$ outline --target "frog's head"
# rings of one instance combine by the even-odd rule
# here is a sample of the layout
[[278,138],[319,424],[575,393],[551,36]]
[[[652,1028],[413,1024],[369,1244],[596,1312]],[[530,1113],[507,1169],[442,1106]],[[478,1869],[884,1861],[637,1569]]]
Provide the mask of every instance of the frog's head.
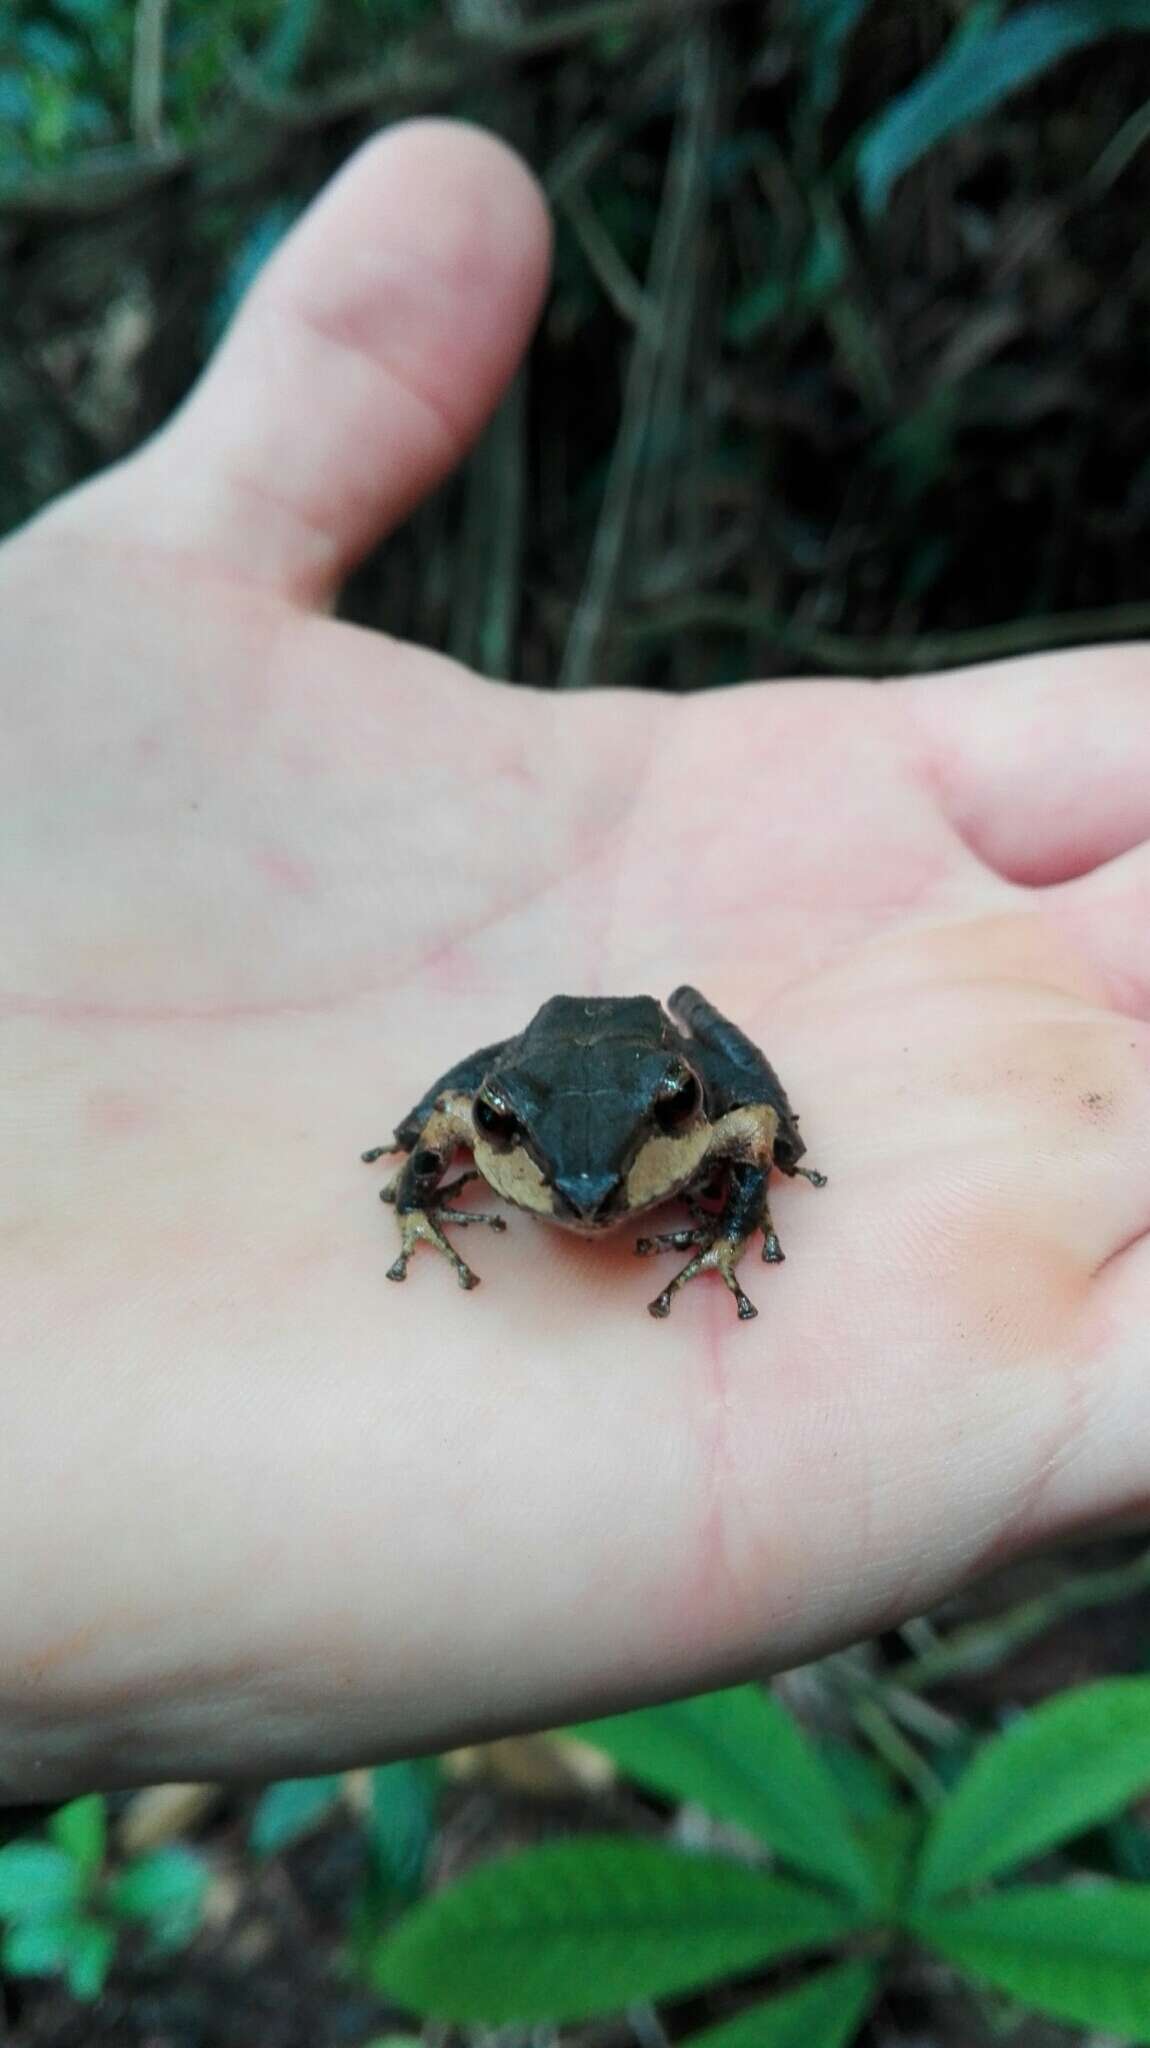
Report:
[[596,1234],[667,1198],[691,1178],[707,1149],[709,1132],[702,1081],[680,1050],[671,1044],[598,1036],[591,1045],[574,1040],[526,1049],[505,1068],[488,1073],[472,1104],[474,1161],[487,1182],[508,1200],[573,1230]]

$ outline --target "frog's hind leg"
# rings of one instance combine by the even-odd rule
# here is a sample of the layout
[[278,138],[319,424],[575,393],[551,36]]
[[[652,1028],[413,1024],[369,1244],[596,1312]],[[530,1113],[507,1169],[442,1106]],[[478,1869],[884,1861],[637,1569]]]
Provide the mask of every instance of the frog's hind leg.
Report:
[[780,1171],[791,1178],[802,1177],[811,1185],[816,1188],[822,1188],[828,1185],[828,1176],[815,1169],[795,1164],[787,1164],[782,1161],[776,1161]]
[[691,1280],[707,1270],[717,1270],[735,1299],[739,1319],[751,1320],[759,1313],[738,1282],[736,1266],[745,1248],[745,1239],[731,1239],[723,1236],[713,1238],[710,1243],[702,1243],[695,1255],[658,1296],[648,1304],[649,1313],[660,1320],[668,1315],[674,1295]]
[[772,1218],[769,1203],[769,1191],[765,1183],[758,1219],[759,1225],[763,1233],[763,1242],[761,1256],[764,1263],[784,1263],[786,1256],[781,1246]]
[[[764,1238],[762,1252],[763,1261],[769,1263],[782,1263],[785,1259],[771,1216],[767,1190],[764,1189],[760,1220]],[[774,1161],[779,1170],[789,1178],[801,1177],[816,1189],[827,1186],[827,1176],[815,1169],[802,1166],[785,1157]]]

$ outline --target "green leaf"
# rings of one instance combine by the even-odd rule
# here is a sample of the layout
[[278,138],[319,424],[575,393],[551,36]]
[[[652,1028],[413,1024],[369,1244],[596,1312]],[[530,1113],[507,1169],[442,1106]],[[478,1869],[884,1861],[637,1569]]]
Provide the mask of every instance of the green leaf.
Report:
[[1130,2043],[1150,2043],[1150,1887],[1102,1882],[1081,1890],[1061,1887],[1019,1887],[962,1905],[917,1913],[912,1922],[914,1932],[953,1963],[1018,2000],[1067,2023],[1100,2029]]
[[257,276],[286,235],[298,216],[299,208],[284,199],[270,205],[257,216],[231,255],[222,284],[209,310],[206,324],[208,341],[213,344],[219,340]]
[[797,0],[797,14],[810,43],[820,48],[837,48],[851,32],[870,0]]
[[851,1743],[833,1736],[825,1736],[820,1740],[819,1753],[848,1811],[856,1821],[866,1823],[884,1819],[895,1807],[890,1773],[872,1757],[858,1750]]
[[741,1825],[767,1842],[784,1862],[862,1902],[874,1897],[873,1877],[854,1838],[835,1780],[791,1718],[768,1691],[749,1685],[664,1706],[578,1725],[572,1732],[609,1753],[627,1775],[671,1799],[695,1801],[714,1817]]
[[858,147],[857,173],[864,210],[873,217],[883,210],[893,184],[905,171],[955,130],[983,116],[1071,51],[1118,31],[1150,28],[1150,0],[1043,0],[1014,13],[1002,24],[974,36],[957,31],[943,56],[888,106]]
[[896,494],[901,504],[911,505],[948,472],[959,421],[958,392],[952,384],[938,384],[921,404],[908,410],[895,426],[878,438],[871,453],[872,461],[894,472]]
[[102,1868],[106,1852],[106,1804],[102,1795],[94,1794],[74,1800],[57,1810],[49,1819],[46,1830],[53,1843],[68,1855],[81,1871],[90,1879]]
[[830,106],[837,94],[839,81],[839,62],[841,50],[868,5],[870,0],[798,0],[797,13],[807,41],[810,69],[809,92],[816,108],[821,112]]
[[105,1924],[82,1916],[66,1915],[55,1918],[26,1922],[10,1926],[0,1942],[0,1966],[12,1976],[46,1976],[65,1975],[74,1996],[88,2001],[99,1996],[115,1953],[115,1932]]
[[108,1889],[108,1904],[118,1916],[146,1921],[154,1941],[162,1947],[179,1947],[192,1938],[199,1925],[209,1875],[204,1861],[191,1850],[177,1843],[141,1856],[124,1871]]
[[7,1927],[0,1938],[0,1967],[13,1976],[52,1976],[62,1970],[66,1962],[69,1945],[76,1923],[70,1916],[15,1923]]
[[924,1821],[921,1808],[906,1806],[892,1809],[878,1820],[865,1824],[864,1836],[876,1875],[877,1892],[876,1917],[895,1922],[900,1918],[905,1901],[913,1889],[913,1881],[924,1832]]
[[77,1905],[83,1891],[83,1875],[74,1860],[61,1849],[46,1843],[20,1840],[0,1848],[0,1917],[23,1923],[55,1919],[70,1914]]
[[773,272],[733,301],[724,324],[725,335],[736,345],[746,345],[781,318],[814,312],[842,284],[846,271],[846,260],[842,239],[827,222],[817,219],[796,274]]
[[1150,1829],[1132,1815],[1123,1814],[1106,1829],[1106,1841],[1115,1874],[1120,1877],[1146,1882],[1150,1881]]
[[860,1924],[859,1912],[810,1890],[717,1856],[676,1852],[655,1843],[609,1837],[580,1837],[497,1860],[416,1907],[374,1951],[370,1971],[376,1986],[405,2006],[435,2018],[492,2023],[577,2020],[597,2016],[639,2001],[687,1992],[731,1971],[743,1970],[799,1949],[824,1946]]
[[433,1758],[393,1763],[373,1770],[371,1844],[377,1874],[391,1891],[403,1898],[415,1897],[420,1888],[434,1827],[436,1799],[439,1785],[439,1766]]
[[304,1836],[328,1817],[339,1798],[341,1781],[337,1774],[278,1782],[268,1787],[261,1796],[255,1810],[249,1832],[249,1844],[258,1855],[272,1855]]
[[101,1995],[116,1949],[116,1935],[113,1927],[95,1920],[85,1919],[76,1923],[69,1944],[65,1967],[69,1987],[74,1997],[81,2000],[94,2000]]
[[1077,1689],[1041,1705],[982,1748],[938,1812],[927,1838],[915,1890],[920,1902],[1001,1873],[1116,1814],[1150,1782],[1150,1679],[1111,1679]]
[[691,2036],[684,2048],[844,2048],[854,2037],[878,1991],[878,1970],[872,1965],[854,1962],[819,1973],[791,1992],[748,2008],[734,2019]]

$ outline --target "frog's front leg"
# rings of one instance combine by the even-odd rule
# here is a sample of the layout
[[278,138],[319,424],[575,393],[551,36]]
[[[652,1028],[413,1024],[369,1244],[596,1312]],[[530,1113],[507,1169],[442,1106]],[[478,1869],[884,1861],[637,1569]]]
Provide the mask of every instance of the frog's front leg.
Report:
[[[638,1241],[636,1249],[641,1252],[697,1246],[696,1254],[648,1308],[655,1317],[667,1316],[675,1292],[706,1270],[717,1270],[735,1298],[740,1319],[751,1319],[757,1312],[737,1281],[736,1267],[756,1229],[763,1230],[763,1260],[779,1264],[784,1257],[769,1208],[768,1181],[772,1165],[778,1164],[779,1141],[784,1129],[773,1100],[766,1100],[732,1109],[714,1125],[709,1148],[687,1193],[696,1192],[716,1169],[727,1168],[728,1177],[724,1204],[718,1216],[693,1211],[694,1228]],[[786,1171],[793,1165],[788,1153]]]
[[[758,1312],[738,1282],[736,1269],[750,1238],[766,1217],[767,1242],[774,1242],[774,1259],[782,1257],[770,1221],[766,1198],[767,1169],[751,1162],[732,1163],[727,1196],[721,1214],[692,1230],[672,1233],[663,1242],[682,1248],[693,1242],[700,1248],[648,1307],[651,1314],[659,1319],[668,1316],[674,1294],[704,1271],[717,1270],[735,1299],[738,1316],[745,1320],[754,1318]],[[639,1239],[637,1250],[644,1251],[660,1248],[660,1240]]]
[[438,1099],[414,1140],[409,1156],[395,1178],[380,1191],[381,1200],[394,1203],[401,1236],[400,1252],[387,1272],[388,1279],[403,1281],[411,1255],[421,1241],[430,1245],[452,1264],[461,1287],[468,1290],[479,1284],[478,1277],[451,1245],[439,1224],[448,1220],[459,1226],[482,1222],[502,1232],[507,1226],[502,1216],[485,1212],[455,1210],[445,1198],[479,1175],[472,1169],[461,1174],[445,1188],[442,1183],[458,1147],[471,1143],[470,1097],[447,1095]]

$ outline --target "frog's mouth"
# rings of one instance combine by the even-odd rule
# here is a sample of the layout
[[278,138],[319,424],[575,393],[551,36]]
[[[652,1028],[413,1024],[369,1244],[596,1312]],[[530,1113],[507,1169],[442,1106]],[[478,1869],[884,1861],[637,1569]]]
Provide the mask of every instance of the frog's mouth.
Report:
[[595,1173],[587,1172],[553,1177],[551,1184],[553,1201],[552,1220],[587,1235],[599,1234],[622,1220],[627,1208],[625,1183],[622,1175],[609,1172]]
[[570,1233],[585,1238],[596,1238],[612,1231],[628,1220],[629,1213],[624,1207],[610,1215],[587,1220],[569,1215],[557,1207],[548,1217],[548,1221]]

